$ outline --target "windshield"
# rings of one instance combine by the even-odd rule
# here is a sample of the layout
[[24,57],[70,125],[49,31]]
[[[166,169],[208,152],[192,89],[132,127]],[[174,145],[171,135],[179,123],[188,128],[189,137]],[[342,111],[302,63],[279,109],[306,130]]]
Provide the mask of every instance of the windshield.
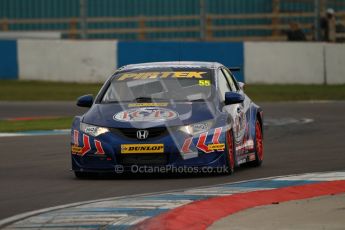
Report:
[[182,101],[202,101],[210,99],[212,92],[212,75],[213,73],[211,69],[199,68],[149,68],[145,69],[137,69],[129,71],[118,72],[113,78],[111,83],[104,95],[102,102],[107,103],[142,101],[163,101],[167,100]]

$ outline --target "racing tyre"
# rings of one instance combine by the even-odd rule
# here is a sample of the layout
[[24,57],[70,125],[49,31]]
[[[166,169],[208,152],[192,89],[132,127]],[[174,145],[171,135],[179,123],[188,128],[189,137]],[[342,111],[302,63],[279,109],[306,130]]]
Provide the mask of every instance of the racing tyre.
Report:
[[85,179],[95,176],[94,174],[86,172],[74,171],[75,177],[79,179]]
[[255,159],[252,163],[252,166],[256,167],[261,166],[262,163],[264,158],[263,141],[263,137],[261,125],[259,121],[257,120],[256,119],[255,130]]
[[232,130],[228,130],[226,134],[226,164],[228,165],[226,165],[228,172],[228,174],[233,174],[235,169],[235,154],[234,141],[233,134]]

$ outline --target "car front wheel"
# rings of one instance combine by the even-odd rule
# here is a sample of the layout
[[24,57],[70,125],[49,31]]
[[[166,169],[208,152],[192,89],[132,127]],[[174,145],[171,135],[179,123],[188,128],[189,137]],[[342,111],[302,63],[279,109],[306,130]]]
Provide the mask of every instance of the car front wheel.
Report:
[[95,176],[95,174],[87,172],[75,171],[74,170],[75,177],[79,179],[86,179],[91,178]]
[[261,166],[264,158],[263,140],[262,128],[260,123],[257,119],[256,121],[255,128],[255,159],[252,163],[252,165],[258,167],[256,166]]
[[228,174],[230,174],[234,173],[235,167],[235,154],[234,141],[233,134],[232,130],[228,130],[226,134],[226,154]]

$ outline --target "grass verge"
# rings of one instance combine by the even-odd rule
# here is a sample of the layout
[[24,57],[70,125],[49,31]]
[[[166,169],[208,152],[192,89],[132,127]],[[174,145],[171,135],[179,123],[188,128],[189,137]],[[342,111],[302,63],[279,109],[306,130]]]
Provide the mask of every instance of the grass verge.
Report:
[[245,90],[246,94],[255,102],[269,101],[273,102],[278,101],[297,101],[304,100],[302,101],[315,100],[345,100],[345,85],[246,85]]
[[0,120],[0,132],[16,132],[21,131],[38,130],[42,130],[63,129],[67,129],[71,127],[73,117],[62,117],[60,118],[49,119],[35,120],[31,120],[21,121],[13,120],[9,121],[5,120]]
[[[96,95],[101,87],[101,84],[89,84],[67,83],[48,82],[40,81],[26,81],[4,80],[0,80],[0,100],[15,101],[47,101],[62,100],[73,101],[80,96],[86,94],[91,94]],[[345,85],[246,85],[245,91],[255,102],[270,101],[285,101],[308,100],[345,100]]]
[[57,101],[55,100],[64,101],[68,101],[75,100],[80,96],[86,94],[91,94],[96,95],[103,84],[89,84],[67,83],[54,82],[38,81],[28,81],[6,80],[0,80],[0,100],[7,101]]
[[[63,83],[36,81],[24,81],[0,80],[0,100],[15,101],[35,101],[74,100],[78,97],[85,94],[91,94],[96,95],[102,84],[89,84]],[[255,102],[270,101],[285,101],[308,100],[345,100],[345,85],[260,85],[245,85],[245,91]],[[64,117],[60,118],[22,121],[14,120],[0,120],[0,132],[12,132],[34,130],[66,129],[71,127],[72,117]]]

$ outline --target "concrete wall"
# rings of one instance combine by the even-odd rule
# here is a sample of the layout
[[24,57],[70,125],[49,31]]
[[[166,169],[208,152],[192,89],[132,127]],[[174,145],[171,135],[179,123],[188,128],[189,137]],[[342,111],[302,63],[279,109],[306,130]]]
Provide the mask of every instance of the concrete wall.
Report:
[[18,77],[18,73],[17,52],[17,42],[14,40],[1,40],[0,43],[0,79],[17,79]]
[[55,81],[78,82],[102,82],[117,68],[116,54],[116,43],[113,41],[84,41],[62,40],[18,40],[18,51],[19,73],[20,79],[27,80],[46,80]]
[[[229,67],[234,66],[239,67],[243,69],[244,60],[243,43],[241,42],[119,42],[118,47],[118,60],[119,66],[130,64],[145,62],[168,61],[202,61],[219,62]],[[243,71],[235,73],[238,80],[242,81],[244,80]]]
[[283,84],[321,84],[325,82],[329,84],[345,84],[345,44],[274,42],[228,42],[124,42],[108,41],[46,40],[0,40],[0,79],[46,80],[53,81],[80,82],[103,82],[116,68],[126,64],[142,62],[179,60],[212,61],[220,62],[227,66],[237,66],[244,67],[244,72],[235,73],[238,80],[248,83]]
[[325,60],[326,66],[325,64],[326,72],[326,78],[327,84],[344,84],[345,82],[345,45],[343,44],[329,44],[325,45]]
[[303,84],[321,84],[324,82],[323,53],[323,45],[319,43],[296,43],[278,42],[274,43],[270,42],[245,42],[245,79],[247,83],[264,83],[275,84],[273,83],[286,84],[300,83]]

